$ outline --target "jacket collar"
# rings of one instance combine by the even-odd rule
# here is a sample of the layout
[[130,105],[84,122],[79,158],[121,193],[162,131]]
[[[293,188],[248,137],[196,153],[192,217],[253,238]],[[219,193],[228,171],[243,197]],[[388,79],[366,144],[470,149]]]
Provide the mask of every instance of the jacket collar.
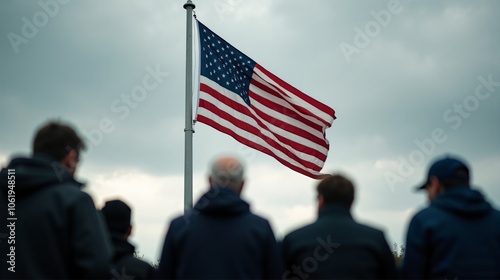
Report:
[[334,216],[341,217],[347,217],[351,219],[352,219],[352,217],[349,209],[343,206],[329,204],[320,209],[318,215],[318,219],[328,217]]

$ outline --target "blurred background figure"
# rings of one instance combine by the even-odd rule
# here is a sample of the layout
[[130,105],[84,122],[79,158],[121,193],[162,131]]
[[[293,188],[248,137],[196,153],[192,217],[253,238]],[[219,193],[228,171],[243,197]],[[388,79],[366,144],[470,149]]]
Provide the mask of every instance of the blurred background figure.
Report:
[[426,190],[430,205],[426,208],[421,210],[413,217],[408,228],[405,253],[402,270],[404,276],[411,279],[500,279],[500,212],[494,209],[481,192],[471,188],[470,179],[470,169],[464,161],[455,157],[446,157],[435,161],[430,168],[426,179],[416,190]]
[[[0,218],[5,221],[8,208],[8,195],[14,198],[13,202],[16,207],[8,214],[18,220],[13,221],[15,236],[14,243],[0,242],[0,261],[3,265],[0,271],[0,279],[110,279],[112,248],[103,223],[90,196],[81,190],[83,184],[75,180],[74,176],[80,161],[80,152],[86,148],[84,142],[70,126],[57,122],[48,122],[37,131],[33,141],[33,156],[15,158],[0,173]],[[7,269],[9,258],[10,252],[15,254],[15,272]]]
[[132,214],[131,208],[127,204],[120,200],[111,200],[106,202],[101,211],[106,221],[114,247],[114,252],[113,263],[114,269],[113,273],[122,276],[135,277],[132,279],[152,279],[154,272],[153,267],[148,263],[135,257],[135,247],[129,243],[128,239],[132,232],[131,216]]
[[194,208],[171,222],[165,239],[159,266],[157,278],[162,279],[281,279],[282,264],[277,243],[273,232],[268,221],[250,212],[249,204],[240,198],[244,183],[244,168],[241,162],[233,157],[219,157],[211,166],[208,181],[210,188],[198,201]]
[[283,279],[392,279],[396,277],[396,271],[394,259],[383,232],[365,225],[356,222],[352,217],[350,211],[355,196],[354,184],[342,175],[330,175],[322,180],[317,186],[318,218],[314,223],[298,229],[285,236],[282,247],[286,270],[283,275]]

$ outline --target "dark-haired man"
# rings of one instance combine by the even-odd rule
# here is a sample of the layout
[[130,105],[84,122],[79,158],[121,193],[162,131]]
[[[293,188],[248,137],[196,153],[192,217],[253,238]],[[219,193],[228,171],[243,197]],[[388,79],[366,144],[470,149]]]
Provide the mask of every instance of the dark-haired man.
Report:
[[78,166],[80,153],[86,145],[70,126],[56,122],[50,122],[39,129],[34,137],[32,157],[26,158],[22,157],[13,159],[8,166],[0,171],[0,213],[3,221],[7,221],[7,212],[13,225],[7,234],[12,237],[9,241],[0,239],[0,261],[2,265],[0,272],[0,279],[97,279],[111,278],[110,270],[112,249],[103,224],[99,217],[92,199],[89,195],[81,190],[82,184],[76,181],[73,176]]
[[395,261],[382,231],[360,224],[353,220],[350,210],[354,197],[354,187],[351,181],[341,175],[330,175],[322,180],[317,186],[318,210],[318,217],[315,222],[292,232],[285,236],[282,246],[286,270],[283,275],[283,279],[389,279],[395,277]]
[[405,277],[412,279],[500,279],[500,212],[492,208],[480,192],[470,188],[470,171],[468,166],[461,160],[455,157],[445,157],[434,162],[430,168],[425,182],[417,187],[417,190],[426,190],[430,203],[429,207],[422,210],[413,217],[410,223],[407,236],[404,261],[402,269]]

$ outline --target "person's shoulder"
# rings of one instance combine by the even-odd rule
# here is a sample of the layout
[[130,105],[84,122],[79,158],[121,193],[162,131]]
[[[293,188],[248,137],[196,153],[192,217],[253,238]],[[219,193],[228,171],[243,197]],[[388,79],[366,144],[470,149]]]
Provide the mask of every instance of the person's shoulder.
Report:
[[432,217],[436,215],[439,210],[432,204],[428,206],[417,210],[411,219],[412,220],[418,221],[419,220],[426,220],[430,218],[428,217]]
[[81,185],[78,184],[74,182],[65,182],[58,184],[54,184],[54,187],[61,191],[69,193],[74,193],[72,194],[83,196],[88,195],[87,193],[82,190]]
[[427,230],[433,228],[438,225],[444,220],[447,219],[442,210],[439,209],[431,204],[428,206],[417,211],[411,218],[409,222],[409,231],[419,230]]
[[131,255],[130,261],[132,264],[133,262],[135,266],[141,268],[145,270],[153,269],[153,266],[149,263],[144,260],[137,258]]
[[360,228],[367,231],[371,232],[375,232],[379,233],[384,231],[374,225],[368,224],[364,222],[357,222],[359,228]]
[[249,230],[257,230],[261,232],[264,232],[268,234],[273,232],[271,225],[268,219],[264,217],[257,214],[250,212],[248,212],[240,216],[239,221],[240,226],[247,228]]
[[75,194],[83,192],[82,190],[83,184],[73,179],[69,180],[65,178],[61,178],[59,179],[55,178],[57,179],[53,179],[51,183],[48,183],[44,189],[52,191],[63,192],[71,194],[71,193],[75,193]]
[[289,240],[300,239],[305,238],[303,237],[312,233],[317,235],[318,231],[317,229],[316,231],[317,224],[318,223],[314,222],[299,227],[291,231],[287,234],[285,236],[283,240]]
[[180,215],[173,217],[170,221],[170,227],[175,227],[189,224],[193,214],[189,211],[184,214],[185,215]]
[[130,276],[137,277],[140,279],[150,279],[154,273],[154,267],[149,263],[141,259],[137,258],[131,254],[126,256],[114,264],[115,269],[120,273],[130,274]]
[[268,224],[269,224],[269,220],[268,219],[264,217],[259,215],[252,212],[248,212],[246,215],[248,219],[250,219],[257,223]]
[[73,203],[81,204],[79,203],[87,204],[91,202],[93,205],[93,200],[87,192],[83,191],[81,187],[82,185],[76,182],[70,181],[63,181],[65,182],[54,183],[42,190],[51,194],[49,195],[56,197],[61,200],[65,202],[65,204],[75,204]]
[[190,224],[194,222],[195,222],[198,217],[199,213],[192,209],[187,211],[183,214],[175,216],[169,220],[169,232],[177,232],[180,230],[187,229]]
[[57,188],[62,192],[69,196],[73,196],[74,198],[78,200],[91,201],[93,202],[91,195],[82,189],[81,185],[73,182],[64,182],[59,186],[55,187]]
[[493,208],[492,211],[493,216],[500,221],[500,210],[495,208]]
[[380,236],[384,237],[385,235],[384,230],[380,228],[376,225],[368,224],[364,222],[356,222],[357,226],[356,232],[363,233],[366,235],[373,236]]

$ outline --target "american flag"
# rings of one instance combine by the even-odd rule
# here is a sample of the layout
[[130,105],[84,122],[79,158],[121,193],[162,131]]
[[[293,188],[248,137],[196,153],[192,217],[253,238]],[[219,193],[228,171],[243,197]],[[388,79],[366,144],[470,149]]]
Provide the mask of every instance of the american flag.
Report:
[[196,120],[227,134],[243,144],[270,155],[286,166],[298,172],[313,178],[320,178],[322,169],[329,149],[329,144],[325,135],[326,128],[330,127],[335,117],[334,109],[308,96],[274,75],[260,65],[228,43],[204,25],[198,21],[198,27],[200,38],[201,71],[200,76],[200,90]]

